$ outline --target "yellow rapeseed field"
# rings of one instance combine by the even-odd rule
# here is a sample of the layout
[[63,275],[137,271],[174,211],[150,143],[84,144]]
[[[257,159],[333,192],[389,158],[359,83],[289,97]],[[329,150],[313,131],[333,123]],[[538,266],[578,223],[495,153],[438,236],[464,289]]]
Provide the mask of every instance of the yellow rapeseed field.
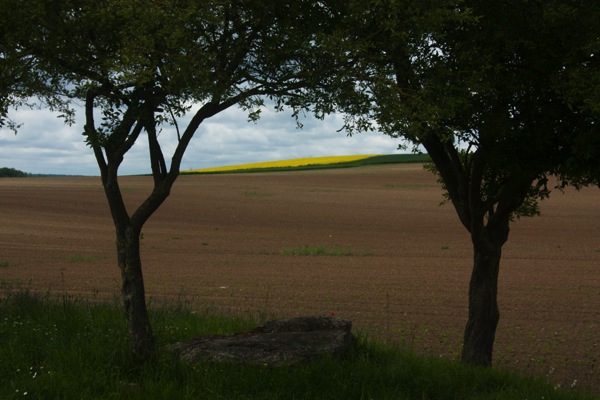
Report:
[[193,173],[216,172],[252,169],[287,167],[297,167],[309,165],[313,165],[334,164],[355,161],[372,157],[377,155],[371,154],[367,154],[363,155],[333,156],[321,157],[299,158],[295,159],[263,162],[244,164],[219,167],[190,170],[183,172]]

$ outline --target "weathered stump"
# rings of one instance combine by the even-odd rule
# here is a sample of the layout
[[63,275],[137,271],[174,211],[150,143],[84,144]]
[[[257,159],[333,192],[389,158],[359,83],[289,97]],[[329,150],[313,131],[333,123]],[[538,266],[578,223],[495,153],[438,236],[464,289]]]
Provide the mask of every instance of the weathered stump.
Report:
[[311,360],[324,355],[339,357],[347,353],[352,343],[351,321],[341,319],[333,317],[299,317],[290,319],[271,321],[251,331],[230,335],[213,335],[199,337],[186,342],[178,342],[170,347],[182,361],[190,363],[201,361],[226,362],[274,366],[293,365]]

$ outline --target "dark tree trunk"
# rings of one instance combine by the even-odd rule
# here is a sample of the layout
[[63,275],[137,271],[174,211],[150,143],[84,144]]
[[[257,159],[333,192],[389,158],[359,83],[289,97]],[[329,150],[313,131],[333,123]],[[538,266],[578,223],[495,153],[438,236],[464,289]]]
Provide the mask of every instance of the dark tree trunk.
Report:
[[101,169],[104,173],[102,179],[116,231],[117,262],[121,275],[121,294],[130,335],[132,353],[137,360],[143,362],[153,359],[156,353],[155,339],[149,318],[145,296],[145,291],[140,252],[140,236],[143,225],[169,194],[169,190],[159,190],[155,187],[153,192],[138,208],[131,217],[127,212],[119,187],[116,170]]
[[508,239],[510,223],[513,215],[520,215],[518,210],[531,195],[533,182],[538,179],[537,175],[525,173],[519,169],[503,171],[501,166],[489,164],[496,145],[496,132],[493,128],[488,132],[479,131],[479,139],[475,151],[462,154],[452,141],[435,132],[422,136],[421,141],[434,163],[461,222],[471,235],[474,251],[474,263],[469,288],[469,305],[468,318],[464,333],[463,349],[461,359],[464,363],[482,366],[491,366],[495,336],[499,318],[499,312],[497,300],[499,270],[502,248]]
[[121,273],[122,281],[122,298],[130,334],[132,351],[137,360],[144,361],[151,359],[155,353],[155,340],[151,325],[148,317],[140,253],[140,232],[130,226],[117,230],[117,243],[118,265]]
[[[247,98],[260,94],[261,90],[249,90],[220,103],[209,102],[196,112],[183,134],[178,137],[179,141],[168,169],[157,136],[155,111],[159,108],[157,103],[153,103],[152,90],[147,92],[148,87],[137,87],[132,98],[145,98],[145,102],[129,104],[121,120],[108,137],[104,137],[95,127],[94,116],[94,102],[97,97],[104,96],[112,99],[113,93],[104,87],[88,90],[86,97],[86,117],[85,134],[94,152],[101,174],[102,182],[116,230],[118,264],[122,279],[122,297],[131,340],[132,351],[135,357],[142,362],[152,359],[156,354],[156,344],[147,309],[140,253],[140,236],[143,225],[168,197],[173,184],[179,175],[179,170],[184,153],[194,134],[203,121]],[[130,215],[127,211],[118,182],[118,169],[125,155],[134,144],[144,128],[148,136],[152,174],[155,188],[142,204]],[[123,99],[117,96],[120,104]],[[161,99],[168,105],[167,99]]]
[[499,319],[499,312],[497,300],[498,279],[502,245],[480,246],[476,244],[474,248],[474,265],[469,287],[469,308],[468,319],[464,334],[464,341],[461,359],[463,363],[488,367],[492,365],[492,356],[496,330]]

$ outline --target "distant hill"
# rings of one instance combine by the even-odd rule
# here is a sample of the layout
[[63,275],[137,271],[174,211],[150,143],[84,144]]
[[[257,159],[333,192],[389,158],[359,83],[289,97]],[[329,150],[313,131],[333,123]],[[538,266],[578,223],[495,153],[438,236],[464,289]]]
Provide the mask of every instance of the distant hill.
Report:
[[182,171],[182,174],[205,174],[228,173],[267,172],[317,169],[344,168],[356,167],[370,165],[401,163],[420,163],[429,162],[431,158],[426,154],[395,154],[391,155],[366,155],[344,156],[319,157],[263,162],[192,170]]
[[12,168],[2,167],[0,167],[0,178],[7,177],[28,177],[32,176],[31,174]]

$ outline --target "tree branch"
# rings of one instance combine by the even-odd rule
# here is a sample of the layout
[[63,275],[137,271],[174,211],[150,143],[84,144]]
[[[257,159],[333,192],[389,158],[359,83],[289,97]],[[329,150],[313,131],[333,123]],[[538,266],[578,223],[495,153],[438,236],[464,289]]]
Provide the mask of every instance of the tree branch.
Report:
[[144,118],[144,123],[148,138],[150,158],[152,172],[155,184],[156,185],[164,178],[167,172],[166,164],[164,156],[157,138],[156,125],[154,118],[153,111],[149,110]]
[[468,198],[466,192],[467,180],[461,165],[459,161],[448,152],[439,136],[432,132],[421,138],[421,142],[434,162],[438,170],[443,181],[451,201],[458,215],[461,222],[466,229],[470,231],[472,223],[468,207]]
[[85,101],[85,117],[84,134],[87,138],[87,142],[92,148],[100,170],[103,182],[106,182],[107,176],[107,164],[100,142],[99,134],[95,126],[94,115],[94,104],[97,94],[97,90],[93,89],[88,89]]

